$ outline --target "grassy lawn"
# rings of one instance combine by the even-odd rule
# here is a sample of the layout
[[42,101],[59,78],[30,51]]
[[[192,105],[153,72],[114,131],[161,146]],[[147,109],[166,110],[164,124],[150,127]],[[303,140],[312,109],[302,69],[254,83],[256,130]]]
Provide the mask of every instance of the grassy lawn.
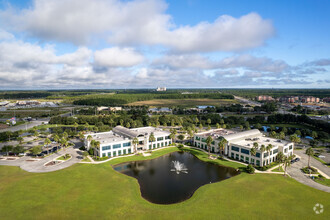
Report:
[[330,187],[330,179],[320,178],[315,178],[314,181],[316,182],[324,185]]
[[91,162],[91,160],[87,157],[86,157],[81,161],[84,162]]
[[[133,156],[125,158],[120,158],[101,164],[78,164],[59,171],[47,173],[29,173],[22,170],[18,167],[0,166],[0,204],[6,204],[0,206],[1,219],[143,219],[263,219],[267,217],[273,219],[329,219],[329,214],[328,210],[330,206],[329,194],[301,184],[290,178],[281,175],[259,174],[250,175],[243,173],[227,180],[203,186],[197,190],[191,198],[181,203],[169,205],[158,205],[150,203],[141,197],[138,183],[136,179],[117,172],[112,169],[111,165],[132,160],[142,160],[147,158],[140,156]],[[169,148],[153,152],[149,159],[178,150],[175,148]],[[316,215],[312,209],[317,202],[324,205],[325,210],[324,214]],[[197,150],[192,150],[200,159],[205,159],[205,155]],[[214,160],[222,165],[223,161]]]
[[127,104],[130,105],[146,105],[156,107],[180,106],[190,107],[194,107],[198,105],[212,105],[216,106],[223,105],[228,105],[238,103],[236,100],[232,99],[152,99],[154,100],[140,101],[139,101]]
[[64,155],[60,157],[55,160],[60,160],[64,161],[68,160],[73,156],[69,155],[66,157],[64,157]]
[[284,172],[283,168],[281,166],[274,169],[270,171],[274,172]]

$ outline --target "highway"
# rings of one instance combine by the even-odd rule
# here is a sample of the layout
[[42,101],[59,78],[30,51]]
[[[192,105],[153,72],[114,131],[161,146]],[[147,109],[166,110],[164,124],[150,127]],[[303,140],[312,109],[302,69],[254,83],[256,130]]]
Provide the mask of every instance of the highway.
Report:
[[44,123],[44,124],[48,124],[48,123],[50,119],[48,118],[43,119],[35,120],[25,124],[14,126],[3,129],[0,130],[0,134],[2,132],[10,131],[14,132],[15,131],[22,130],[26,130],[32,128],[32,127],[40,125]]

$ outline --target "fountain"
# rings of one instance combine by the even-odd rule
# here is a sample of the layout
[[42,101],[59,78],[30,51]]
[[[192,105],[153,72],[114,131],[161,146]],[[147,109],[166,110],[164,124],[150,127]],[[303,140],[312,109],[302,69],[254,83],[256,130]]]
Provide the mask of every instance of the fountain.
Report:
[[171,169],[171,171],[173,171],[177,173],[178,175],[180,172],[184,173],[188,173],[187,170],[188,170],[183,163],[181,163],[178,161],[172,161],[174,165],[174,169]]

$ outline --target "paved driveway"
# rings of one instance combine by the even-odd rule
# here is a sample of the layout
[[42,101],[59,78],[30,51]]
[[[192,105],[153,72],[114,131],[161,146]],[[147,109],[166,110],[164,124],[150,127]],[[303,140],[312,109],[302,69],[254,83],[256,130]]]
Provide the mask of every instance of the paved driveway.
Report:
[[[0,165],[17,166],[21,167],[20,168],[29,172],[41,173],[44,172],[50,172],[66,168],[73,165],[74,164],[80,162],[83,158],[82,153],[79,149],[82,145],[81,141],[76,140],[72,141],[75,143],[75,147],[70,147],[57,153],[51,155],[47,157],[37,161],[26,161],[33,158],[26,156],[14,161],[2,160],[0,160]],[[56,165],[50,166],[45,166],[43,165],[47,163],[62,155],[67,154],[67,153],[72,155],[72,158],[66,161]]]
[[[314,167],[315,167],[320,170],[327,175],[330,176],[330,168],[320,162],[312,157],[310,159],[310,165]],[[294,153],[295,154],[302,158],[302,162],[304,167],[308,166],[308,155],[305,154],[305,151],[307,150],[295,150]]]
[[[301,151],[295,151],[294,153],[301,157],[301,160],[292,164],[291,165],[291,166],[287,168],[287,171],[290,176],[295,179],[299,182],[309,186],[326,192],[330,192],[330,187],[317,183],[311,179],[310,178],[309,176],[304,174],[300,169],[307,166],[308,164],[308,157],[304,152],[304,151],[299,150]],[[324,166],[323,164],[313,158],[311,158],[311,166],[315,167],[319,169],[328,175],[329,172],[329,168]]]

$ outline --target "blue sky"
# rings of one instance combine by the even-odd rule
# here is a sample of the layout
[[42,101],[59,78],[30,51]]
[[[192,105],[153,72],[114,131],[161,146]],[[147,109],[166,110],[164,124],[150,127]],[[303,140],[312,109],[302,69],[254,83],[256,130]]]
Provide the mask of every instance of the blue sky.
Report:
[[153,88],[157,86],[177,87],[246,88],[330,88],[330,43],[330,1],[320,0],[273,0],[226,1],[214,0],[203,1],[199,0],[139,0],[131,1],[109,0],[46,0],[24,1],[0,1],[0,89],[26,89],[107,88]]

